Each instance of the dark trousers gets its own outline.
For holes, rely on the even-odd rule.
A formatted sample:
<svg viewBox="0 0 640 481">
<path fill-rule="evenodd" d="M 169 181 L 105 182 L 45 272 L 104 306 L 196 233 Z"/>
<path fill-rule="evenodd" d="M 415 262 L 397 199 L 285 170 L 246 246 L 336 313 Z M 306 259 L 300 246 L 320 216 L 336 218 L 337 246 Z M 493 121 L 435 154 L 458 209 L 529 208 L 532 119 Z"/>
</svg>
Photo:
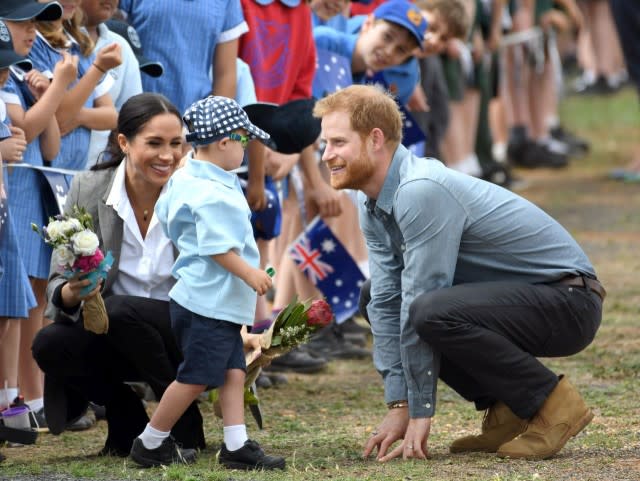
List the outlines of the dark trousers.
<svg viewBox="0 0 640 481">
<path fill-rule="evenodd" d="M 96 335 L 83 329 L 81 320 L 75 324 L 54 323 L 41 330 L 35 338 L 32 348 L 34 357 L 45 374 L 45 412 L 50 425 L 60 425 L 78 416 L 89 401 L 105 406 L 109 433 L 105 447 L 124 453 L 129 451 L 133 441 L 145 428 L 148 418 L 142 402 L 124 381 L 143 381 L 148 383 L 158 400 L 175 377 L 177 368 L 182 359 L 171 330 L 168 302 L 132 296 L 109 296 L 105 301 L 109 322 L 108 335 Z M 204 448 L 205 444 L 201 414 L 195 401 L 174 426 L 172 434 L 184 448 Z"/>
<path fill-rule="evenodd" d="M 622 48 L 628 72 L 640 94 L 640 42 L 638 42 L 638 33 L 640 30 L 640 3 L 636 0 L 610 0 L 611 11 L 614 19 Z"/>
<path fill-rule="evenodd" d="M 591 343 L 601 322 L 602 301 L 596 294 L 584 287 L 571 287 L 561 284 L 548 285 L 507 282 L 489 282 L 457 285 L 419 295 L 410 306 L 409 320 L 421 339 L 429 344 L 435 352 L 440 354 L 440 378 L 464 398 L 475 403 L 478 410 L 485 410 L 498 400 L 507 404 L 515 414 L 524 419 L 532 417 L 558 383 L 558 377 L 540 362 L 536 357 L 560 357 L 577 353 Z M 360 310 L 367 318 L 366 307 L 370 299 L 370 281 L 366 282 L 361 291 Z"/>
</svg>

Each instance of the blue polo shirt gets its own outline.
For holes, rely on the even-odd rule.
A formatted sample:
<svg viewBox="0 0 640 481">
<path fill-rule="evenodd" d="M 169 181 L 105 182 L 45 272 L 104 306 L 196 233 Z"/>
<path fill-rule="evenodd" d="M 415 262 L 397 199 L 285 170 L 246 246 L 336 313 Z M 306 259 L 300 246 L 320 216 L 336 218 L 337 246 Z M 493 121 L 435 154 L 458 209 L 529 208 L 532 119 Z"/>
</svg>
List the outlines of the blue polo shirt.
<svg viewBox="0 0 640 481">
<path fill-rule="evenodd" d="M 327 26 L 319 26 L 314 28 L 313 32 L 317 50 L 324 49 L 348 58 L 352 59 L 359 33 L 366 16 L 362 15 L 349 19 L 346 32 L 341 32 Z M 406 105 L 415 87 L 419 81 L 419 67 L 414 57 L 401 65 L 385 69 L 381 72 L 387 87 L 398 99 L 401 104 Z M 353 84 L 366 84 L 374 82 L 363 73 L 352 73 Z"/>
<path fill-rule="evenodd" d="M 239 0 L 120 0 L 119 8 L 126 13 L 128 22 L 135 28 L 140 38 L 145 57 L 161 62 L 165 68 L 162 76 L 155 78 L 145 75 L 141 78 L 144 91 L 161 93 L 168 97 L 180 112 L 184 112 L 192 103 L 211 94 L 212 84 L 209 75 L 217 44 L 237 39 L 248 30 Z"/>
<path fill-rule="evenodd" d="M 424 293 L 458 284 L 498 281 L 534 283 L 549 283 L 569 275 L 596 276 L 591 263 L 578 244 L 560 224 L 531 202 L 501 187 L 449 169 L 436 159 L 417 157 L 400 145 L 394 155 L 378 198 L 374 200 L 359 192 L 358 203 L 360 222 L 367 244 L 371 274 L 371 300 L 367 308 L 374 338 L 374 363 L 384 380 L 386 402 L 408 398 L 411 418 L 434 416 L 439 363 L 439 357 L 427 343 L 420 341 L 418 335 L 409 322 L 409 308 L 416 297 Z"/>
<path fill-rule="evenodd" d="M 190 153 L 185 166 L 175 172 L 169 181 L 167 190 L 156 203 L 155 213 L 167 237 L 171 239 L 179 252 L 171 273 L 178 280 L 168 295 L 177 303 L 195 313 L 208 317 L 240 324 L 252 325 L 254 320 L 256 293 L 249 285 L 214 261 L 211 256 L 233 250 L 254 268 L 259 267 L 259 255 L 250 220 L 251 213 L 236 174 L 228 172 L 209 162 L 193 159 Z"/>
</svg>

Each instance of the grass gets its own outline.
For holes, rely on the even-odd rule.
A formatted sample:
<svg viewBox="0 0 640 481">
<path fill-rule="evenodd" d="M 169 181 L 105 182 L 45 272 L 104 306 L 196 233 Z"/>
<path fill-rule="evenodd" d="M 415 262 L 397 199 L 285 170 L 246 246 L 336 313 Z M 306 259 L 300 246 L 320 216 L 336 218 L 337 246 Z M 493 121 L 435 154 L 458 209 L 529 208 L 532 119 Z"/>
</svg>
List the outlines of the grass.
<svg viewBox="0 0 640 481">
<path fill-rule="evenodd" d="M 203 481 L 250 480 L 340 480 L 349 481 L 384 480 L 555 481 L 560 480 L 607 481 L 640 480 L 640 296 L 640 211 L 640 186 L 607 180 L 607 170 L 624 165 L 638 136 L 640 121 L 636 94 L 629 89 L 609 98 L 568 98 L 563 105 L 562 116 L 566 124 L 592 141 L 592 152 L 587 158 L 574 161 L 567 170 L 519 172 L 528 182 L 528 187 L 520 192 L 559 219 L 585 248 L 608 291 L 602 326 L 594 343 L 581 353 L 570 358 L 545 360 L 556 372 L 564 372 L 580 390 L 597 415 L 592 424 L 551 460 L 534 462 L 501 460 L 489 454 L 449 455 L 448 446 L 453 439 L 476 430 L 482 417 L 456 394 L 442 384 L 439 393 L 439 407 L 430 438 L 430 460 L 382 464 L 360 458 L 363 442 L 385 414 L 380 380 L 369 361 L 333 361 L 326 372 L 319 375 L 289 375 L 289 385 L 261 392 L 266 429 L 259 432 L 248 416 L 249 433 L 272 452 L 287 456 L 288 470 L 276 473 L 245 473 L 225 471 L 217 466 L 215 455 L 221 441 L 222 426 L 209 405 L 202 403 L 208 446 L 195 465 L 141 470 L 125 459 L 95 457 L 106 437 L 104 421 L 90 431 L 59 436 L 41 435 L 36 446 L 2 449 L 7 458 L 0 470 L 0 479 L 77 479 Z"/>
</svg>

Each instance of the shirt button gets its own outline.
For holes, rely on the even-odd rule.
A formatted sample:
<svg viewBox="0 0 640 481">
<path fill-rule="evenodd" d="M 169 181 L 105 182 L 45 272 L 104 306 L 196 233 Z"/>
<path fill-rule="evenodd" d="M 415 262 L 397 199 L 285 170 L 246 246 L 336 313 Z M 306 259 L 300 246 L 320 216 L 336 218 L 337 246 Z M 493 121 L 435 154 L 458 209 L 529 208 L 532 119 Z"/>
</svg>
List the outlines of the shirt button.
<svg viewBox="0 0 640 481">
<path fill-rule="evenodd" d="M 404 252 L 406 248 L 405 245 L 406 244 L 401 244 L 400 248 L 402 252 L 403 251 Z"/>
<path fill-rule="evenodd" d="M 425 406 L 426 408 L 430 408 L 431 406 L 431 404 L 430 403 L 426 403 Z"/>
<path fill-rule="evenodd" d="M 432 375 L 432 371 L 428 371 L 427 373 L 430 377 Z"/>
</svg>

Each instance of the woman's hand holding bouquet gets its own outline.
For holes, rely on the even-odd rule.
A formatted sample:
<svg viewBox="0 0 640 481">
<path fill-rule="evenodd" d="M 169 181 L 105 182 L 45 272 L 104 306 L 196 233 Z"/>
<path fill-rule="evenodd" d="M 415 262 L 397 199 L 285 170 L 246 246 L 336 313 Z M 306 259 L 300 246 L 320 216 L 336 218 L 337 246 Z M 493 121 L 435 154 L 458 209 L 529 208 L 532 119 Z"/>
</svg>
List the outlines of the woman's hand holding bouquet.
<svg viewBox="0 0 640 481">
<path fill-rule="evenodd" d="M 76 305 L 82 301 L 84 328 L 97 334 L 105 334 L 108 330 L 108 319 L 103 299 L 100 293 L 100 282 L 104 279 L 113 262 L 113 258 L 110 252 L 105 256 L 99 248 L 99 241 L 97 236 L 93 231 L 93 223 L 91 215 L 83 208 L 74 205 L 71 214 L 63 214 L 49 219 L 49 224 L 41 229 L 36 225 L 32 223 L 32 229 L 40 235 L 46 243 L 53 247 L 53 260 L 57 271 L 68 279 L 66 293 L 65 304 Z"/>
</svg>

